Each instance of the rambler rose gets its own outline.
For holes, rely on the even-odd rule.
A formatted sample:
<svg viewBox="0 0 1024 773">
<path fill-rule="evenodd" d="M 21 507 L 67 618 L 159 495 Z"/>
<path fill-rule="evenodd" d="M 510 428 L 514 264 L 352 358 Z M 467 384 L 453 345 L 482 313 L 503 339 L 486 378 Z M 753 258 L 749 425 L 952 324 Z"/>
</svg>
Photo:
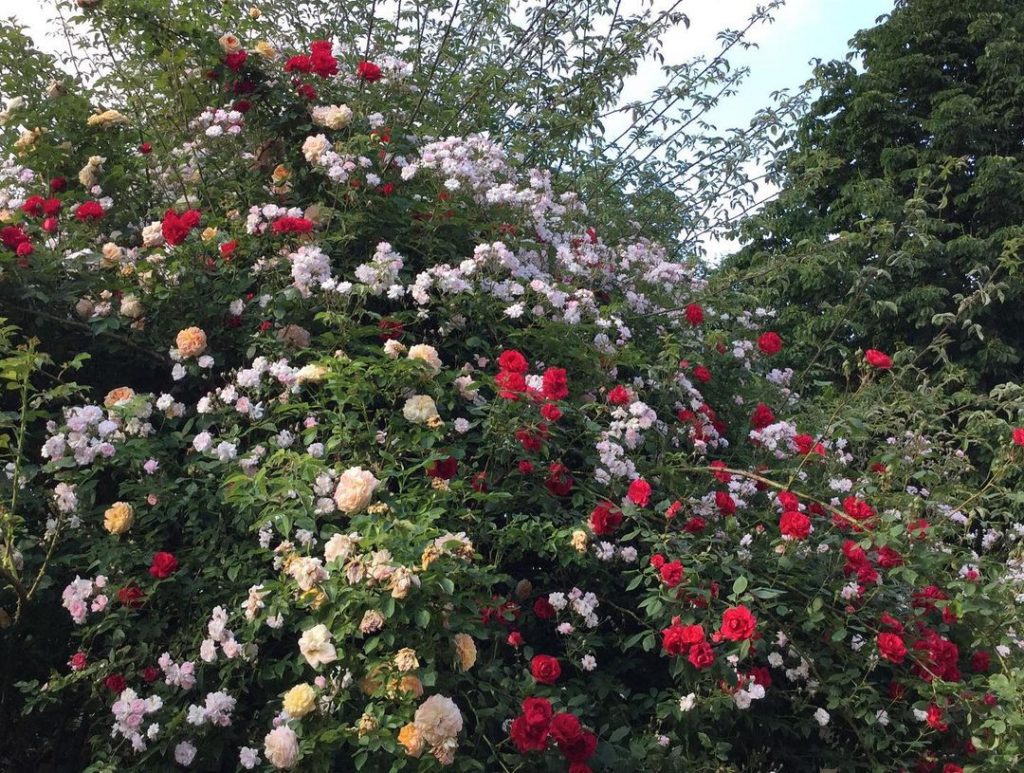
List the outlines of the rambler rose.
<svg viewBox="0 0 1024 773">
<path fill-rule="evenodd" d="M 334 493 L 334 500 L 339 510 L 347 514 L 352 514 L 360 512 L 368 506 L 380 481 L 369 471 L 357 466 L 345 470 L 339 478 Z"/>
</svg>

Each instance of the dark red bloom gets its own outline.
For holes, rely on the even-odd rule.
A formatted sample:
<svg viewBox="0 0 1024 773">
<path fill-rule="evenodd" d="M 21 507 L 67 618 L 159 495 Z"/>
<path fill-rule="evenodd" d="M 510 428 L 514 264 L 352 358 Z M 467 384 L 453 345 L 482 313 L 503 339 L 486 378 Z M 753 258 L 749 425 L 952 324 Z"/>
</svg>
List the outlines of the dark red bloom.
<svg viewBox="0 0 1024 773">
<path fill-rule="evenodd" d="M 722 491 L 715 491 L 715 499 L 716 505 L 720 513 L 725 516 L 730 516 L 736 513 L 737 507 L 735 500 L 728 492 Z"/>
<path fill-rule="evenodd" d="M 429 465 L 426 470 L 428 477 L 450 480 L 457 474 L 458 466 L 458 462 L 455 457 L 450 456 L 443 460 L 436 460 Z"/>
<path fill-rule="evenodd" d="M 615 532 L 621 524 L 622 520 L 622 515 L 621 510 L 612 503 L 608 501 L 602 501 L 597 504 L 590 514 L 589 524 L 594 534 L 598 536 L 606 536 Z"/>
<path fill-rule="evenodd" d="M 308 55 L 296 55 L 287 60 L 283 68 L 285 72 L 298 72 L 309 73 L 312 69 L 312 64 Z"/>
<path fill-rule="evenodd" d="M 332 54 L 332 45 L 330 41 L 316 41 L 311 44 L 310 65 L 311 71 L 322 78 L 332 77 L 338 73 L 338 65 L 337 61 Z"/>
<path fill-rule="evenodd" d="M 704 313 L 702 307 L 696 303 L 691 303 L 686 307 L 685 314 L 687 319 L 692 326 L 698 326 L 704 321 Z"/>
<path fill-rule="evenodd" d="M 151 665 L 144 668 L 141 673 L 143 680 L 147 683 L 153 683 L 159 678 L 162 672 L 158 666 Z"/>
<path fill-rule="evenodd" d="M 118 694 L 122 692 L 126 689 L 127 685 L 126 681 L 123 675 L 115 673 L 107 676 L 103 682 L 104 686 L 112 692 Z"/>
<path fill-rule="evenodd" d="M 622 385 L 617 385 L 609 391 L 607 398 L 609 403 L 613 405 L 624 405 L 629 403 L 632 398 L 629 390 Z"/>
<path fill-rule="evenodd" d="M 528 370 L 528 363 L 525 357 L 517 350 L 505 350 L 497 359 L 498 364 L 500 369 L 508 372 L 525 374 Z"/>
<path fill-rule="evenodd" d="M 232 71 L 237 72 L 242 69 L 248 57 L 248 53 L 245 51 L 237 51 L 237 52 L 226 54 L 224 58 L 225 66 Z"/>
<path fill-rule="evenodd" d="M 86 668 L 88 664 L 88 661 L 86 653 L 79 651 L 74 654 L 70 659 L 68 664 L 72 671 L 80 671 Z"/>
<path fill-rule="evenodd" d="M 564 368 L 551 367 L 546 369 L 543 375 L 543 381 L 542 392 L 544 396 L 550 400 L 560 400 L 568 397 L 569 393 L 567 382 L 567 375 Z"/>
<path fill-rule="evenodd" d="M 540 654 L 534 656 L 531 662 L 531 673 L 534 679 L 539 683 L 548 685 L 553 684 L 559 679 L 561 672 L 559 661 L 554 657 Z"/>
<path fill-rule="evenodd" d="M 553 403 L 545 403 L 540 412 L 544 418 L 555 423 L 563 415 L 561 410 Z"/>
<path fill-rule="evenodd" d="M 552 619 L 555 615 L 556 611 L 547 598 L 542 596 L 536 599 L 533 606 L 534 613 L 539 619 L 544 620 Z"/>
<path fill-rule="evenodd" d="M 133 608 L 137 608 L 141 606 L 145 596 L 144 592 L 136 585 L 132 584 L 124 587 L 118 590 L 117 595 L 118 601 L 125 606 Z"/>
<path fill-rule="evenodd" d="M 775 422 L 775 418 L 774 414 L 769 406 L 763 403 L 758 403 L 751 417 L 751 424 L 754 428 L 759 430 L 764 428 Z"/>
<path fill-rule="evenodd" d="M 142 142 L 139 147 L 139 152 L 144 155 L 150 154 L 152 150 L 152 145 L 148 142 Z"/>
<path fill-rule="evenodd" d="M 559 496 L 567 496 L 572 490 L 574 484 L 574 480 L 567 467 L 562 462 L 554 462 L 549 467 L 547 477 L 545 481 L 545 486 L 552 495 Z"/>
</svg>

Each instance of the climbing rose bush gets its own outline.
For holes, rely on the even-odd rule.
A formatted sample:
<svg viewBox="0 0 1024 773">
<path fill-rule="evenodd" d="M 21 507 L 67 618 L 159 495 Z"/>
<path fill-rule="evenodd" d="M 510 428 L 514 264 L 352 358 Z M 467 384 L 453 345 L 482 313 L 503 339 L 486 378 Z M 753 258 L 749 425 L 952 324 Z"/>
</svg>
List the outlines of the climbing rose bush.
<svg viewBox="0 0 1024 773">
<path fill-rule="evenodd" d="M 781 769 L 1007 769 L 1019 752 L 1021 532 L 1010 529 L 977 545 L 954 479 L 970 462 L 953 445 L 901 435 L 854 440 L 806 419 L 771 312 L 709 297 L 696 269 L 642 236 L 607 242 L 585 206 L 546 170 L 527 169 L 486 136 L 434 137 L 413 119 L 422 96 L 403 85 L 410 63 L 321 40 L 293 53 L 226 35 L 209 73 L 231 96 L 193 118 L 188 136 L 138 137 L 130 113 L 81 127 L 121 155 L 31 153 L 47 136 L 27 138 L 3 168 L 2 282 L 25 297 L 47 296 L 105 370 L 89 397 L 52 416 L 21 474 L 39 518 L 23 560 L 36 567 L 49 543 L 71 639 L 65 670 L 22 686 L 32 710 L 72 702 L 89 736 L 92 769 L 242 769 L 672 770 L 761 763 Z M 894 377 L 890 355 L 871 350 L 860 367 L 867 386 Z M 1006 466 L 1021 464 L 1020 438 L 1006 427 L 1000 454 Z M 103 187 L 116 165 L 120 197 Z"/>
</svg>

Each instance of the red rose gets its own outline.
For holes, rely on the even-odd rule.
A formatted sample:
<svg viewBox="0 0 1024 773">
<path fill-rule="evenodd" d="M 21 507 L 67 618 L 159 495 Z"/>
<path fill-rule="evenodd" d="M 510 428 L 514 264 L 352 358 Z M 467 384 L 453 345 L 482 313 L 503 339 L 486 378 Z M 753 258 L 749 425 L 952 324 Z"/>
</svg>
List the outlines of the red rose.
<svg viewBox="0 0 1024 773">
<path fill-rule="evenodd" d="M 239 71 L 244 65 L 248 57 L 248 53 L 245 51 L 237 51 L 237 52 L 226 54 L 224 58 L 224 63 L 227 68 L 235 72 Z"/>
<path fill-rule="evenodd" d="M 714 662 L 714 654 L 710 644 L 706 641 L 701 641 L 691 647 L 687 657 L 689 661 L 697 670 L 702 670 L 710 667 Z"/>
<path fill-rule="evenodd" d="M 1012 434 L 1012 441 L 1014 445 L 1020 446 L 1024 446 L 1024 427 L 1013 429 Z"/>
<path fill-rule="evenodd" d="M 631 395 L 628 389 L 622 385 L 616 385 L 613 389 L 609 391 L 607 399 L 610 404 L 615 405 L 623 405 L 628 404 L 631 400 Z"/>
<path fill-rule="evenodd" d="M 546 597 L 538 597 L 534 603 L 533 608 L 534 613 L 539 619 L 544 620 L 552 619 L 555 615 L 556 611 Z"/>
<path fill-rule="evenodd" d="M 520 632 L 516 631 L 509 632 L 506 642 L 514 648 L 518 648 L 524 644 L 524 640 Z"/>
<path fill-rule="evenodd" d="M 737 507 L 735 500 L 731 495 L 723 491 L 716 491 L 715 496 L 716 506 L 722 515 L 727 516 L 735 514 Z"/>
<path fill-rule="evenodd" d="M 159 678 L 162 672 L 158 666 L 151 665 L 144 668 L 141 673 L 143 680 L 147 683 L 153 683 Z"/>
<path fill-rule="evenodd" d="M 22 204 L 21 209 L 27 216 L 36 217 L 43 215 L 43 208 L 44 200 L 42 196 L 38 195 L 31 196 Z"/>
<path fill-rule="evenodd" d="M 522 715 L 528 725 L 532 727 L 546 727 L 550 724 L 553 714 L 552 704 L 547 699 L 538 697 L 526 697 L 522 703 Z"/>
<path fill-rule="evenodd" d="M 313 226 L 313 222 L 303 217 L 296 217 L 286 216 L 275 220 L 272 225 L 271 229 L 274 234 L 297 233 L 303 234 L 312 232 Z"/>
<path fill-rule="evenodd" d="M 79 205 L 75 212 L 76 219 L 83 222 L 90 221 L 96 221 L 102 219 L 105 213 L 99 202 L 95 201 L 86 201 Z"/>
<path fill-rule="evenodd" d="M 517 350 L 505 350 L 498 358 L 498 365 L 501 370 L 509 372 L 525 374 L 528 370 L 528 363 L 524 356 Z"/>
<path fill-rule="evenodd" d="M 685 314 L 688 321 L 692 326 L 698 326 L 704 321 L 704 313 L 702 307 L 697 304 L 690 304 L 686 307 Z"/>
<path fill-rule="evenodd" d="M 55 177 L 50 183 L 50 189 L 52 193 L 56 193 L 66 190 L 67 184 L 65 177 Z"/>
<path fill-rule="evenodd" d="M 890 356 L 876 349 L 868 349 L 865 353 L 865 359 L 869 365 L 880 370 L 889 370 L 892 366 L 893 362 Z"/>
<path fill-rule="evenodd" d="M 139 152 L 144 155 L 150 154 L 152 150 L 152 145 L 148 142 L 142 142 L 139 147 Z"/>
<path fill-rule="evenodd" d="M 125 678 L 120 674 L 110 674 L 103 681 L 104 686 L 112 692 L 118 694 L 124 691 L 127 686 Z"/>
<path fill-rule="evenodd" d="M 518 468 L 520 473 L 524 475 L 528 475 L 534 471 L 534 465 L 528 460 L 523 460 L 518 463 Z"/>
<path fill-rule="evenodd" d="M 987 651 L 981 650 L 976 650 L 971 657 L 971 667 L 974 672 L 979 673 L 983 673 L 988 671 L 990 666 L 990 657 Z"/>
<path fill-rule="evenodd" d="M 567 382 L 567 375 L 564 368 L 551 367 L 546 369 L 543 375 L 542 392 L 545 397 L 551 400 L 560 400 L 568 397 L 569 393 Z"/>
<path fill-rule="evenodd" d="M 878 635 L 877 640 L 878 649 L 881 657 L 895 664 L 901 664 L 904 660 L 907 653 L 907 649 L 903 640 L 898 634 L 885 632 Z"/>
<path fill-rule="evenodd" d="M 702 383 L 708 383 L 712 378 L 711 372 L 704 365 L 698 365 L 694 370 L 694 377 Z"/>
<path fill-rule="evenodd" d="M 546 724 L 535 726 L 530 725 L 524 715 L 514 718 L 510 727 L 510 737 L 519 753 L 525 753 L 533 751 L 545 751 L 547 744 L 547 739 L 549 732 Z"/>
<path fill-rule="evenodd" d="M 943 712 L 941 708 L 935 704 L 930 704 L 927 710 L 927 716 L 926 720 L 928 725 L 939 732 L 947 732 L 949 725 L 943 721 Z"/>
<path fill-rule="evenodd" d="M 776 498 L 783 510 L 799 510 L 799 500 L 796 495 L 789 491 L 783 491 L 777 494 Z"/>
<path fill-rule="evenodd" d="M 338 73 L 338 64 L 332 53 L 332 45 L 330 41 L 316 41 L 311 44 L 310 65 L 311 71 L 323 78 L 332 77 Z"/>
<path fill-rule="evenodd" d="M 751 416 L 751 426 L 755 429 L 763 429 L 769 425 L 775 423 L 775 415 L 765 403 L 759 402 L 755 408 L 754 412 Z"/>
<path fill-rule="evenodd" d="M 680 560 L 676 560 L 664 564 L 658 569 L 662 580 L 668 587 L 673 588 L 677 586 L 681 583 L 684 576 L 684 569 Z"/>
<path fill-rule="evenodd" d="M 162 223 L 162 234 L 167 244 L 171 246 L 180 245 L 186 238 L 190 230 L 199 224 L 201 217 L 199 210 L 189 209 L 180 216 L 169 208 L 165 213 Z"/>
<path fill-rule="evenodd" d="M 118 590 L 117 595 L 118 601 L 123 605 L 133 608 L 137 608 L 141 606 L 145 596 L 144 592 L 136 585 L 129 585 Z"/>
<path fill-rule="evenodd" d="M 538 683 L 549 685 L 554 684 L 560 676 L 561 672 L 559 661 L 554 657 L 546 655 L 535 655 L 531 662 L 531 673 L 533 677 Z"/>
<path fill-rule="evenodd" d="M 449 456 L 447 459 L 434 461 L 426 468 L 426 472 L 429 477 L 450 480 L 457 474 L 458 464 L 457 460 L 453 457 Z"/>
<path fill-rule="evenodd" d="M 541 409 L 541 415 L 549 421 L 556 422 L 562 415 L 562 411 L 553 403 L 546 403 Z"/>
<path fill-rule="evenodd" d="M 805 455 L 815 453 L 821 456 L 825 456 L 825 450 L 823 444 L 815 442 L 813 436 L 806 434 L 798 434 L 793 437 L 793 442 L 796 447 L 798 453 Z"/>
<path fill-rule="evenodd" d="M 756 626 L 756 619 L 744 605 L 728 608 L 723 615 L 720 631 L 722 637 L 731 641 L 740 641 L 749 639 L 753 636 Z"/>
<path fill-rule="evenodd" d="M 630 501 L 639 507 L 647 507 L 652 490 L 650 485 L 643 478 L 639 478 L 632 481 L 628 489 L 627 496 Z"/>
<path fill-rule="evenodd" d="M 234 253 L 238 246 L 238 240 L 231 240 L 224 243 L 219 246 L 219 251 L 223 260 L 230 261 L 232 258 Z"/>
<path fill-rule="evenodd" d="M 660 554 L 653 554 L 649 561 L 651 566 L 656 569 L 660 569 L 663 564 L 667 561 L 664 556 Z"/>
<path fill-rule="evenodd" d="M 287 60 L 283 68 L 285 72 L 302 72 L 307 73 L 311 71 L 311 64 L 309 56 L 305 55 L 296 55 Z"/>
<path fill-rule="evenodd" d="M 606 536 L 615 532 L 621 524 L 622 520 L 622 511 L 610 502 L 606 501 L 602 501 L 595 507 L 590 516 L 589 523 L 591 529 L 596 536 Z"/>
<path fill-rule="evenodd" d="M 684 523 L 683 527 L 683 531 L 693 534 L 700 533 L 706 528 L 707 524 L 704 518 L 697 516 L 693 516 Z"/>
<path fill-rule="evenodd" d="M 519 393 L 525 392 L 527 387 L 525 377 L 522 373 L 510 371 L 500 371 L 495 378 L 495 382 L 499 389 L 499 396 L 505 399 L 518 400 Z"/>
<path fill-rule="evenodd" d="M 767 355 L 776 355 L 782 348 L 782 340 L 778 334 L 774 332 L 766 332 L 758 338 L 757 344 L 760 351 Z"/>
<path fill-rule="evenodd" d="M 178 568 L 179 564 L 175 557 L 171 553 L 165 552 L 158 552 L 153 555 L 151 565 L 149 568 L 149 574 L 155 578 L 160 579 L 165 579 L 172 575 Z"/>
<path fill-rule="evenodd" d="M 365 60 L 363 60 L 358 63 L 356 72 L 358 77 L 364 81 L 373 82 L 380 80 L 382 76 L 381 68 L 375 64 Z"/>
<path fill-rule="evenodd" d="M 88 663 L 86 653 L 79 651 L 74 654 L 70 659 L 68 665 L 74 671 L 80 671 L 86 668 Z"/>
<path fill-rule="evenodd" d="M 883 547 L 878 550 L 877 560 L 879 565 L 886 569 L 891 569 L 902 565 L 903 561 L 902 556 L 895 549 L 888 547 Z"/>
<path fill-rule="evenodd" d="M 680 625 L 677 620 L 670 626 L 662 631 L 663 640 L 662 644 L 665 652 L 674 655 L 686 653 L 695 645 L 705 640 L 705 633 L 702 625 Z"/>
<path fill-rule="evenodd" d="M 559 496 L 567 496 L 572 490 L 574 484 L 574 480 L 567 467 L 560 462 L 555 462 L 550 465 L 548 471 L 548 475 L 545 481 L 545 486 L 552 495 Z"/>
<path fill-rule="evenodd" d="M 794 510 L 787 510 L 780 516 L 779 526 L 782 536 L 797 540 L 802 540 L 807 538 L 810 532 L 811 523 L 809 518 L 802 513 Z"/>
<path fill-rule="evenodd" d="M 730 473 L 722 471 L 727 468 L 726 464 L 720 460 L 715 460 L 710 463 L 710 467 L 716 470 L 713 474 L 716 479 L 723 483 L 727 483 L 731 481 L 732 477 Z"/>
<path fill-rule="evenodd" d="M 569 713 L 562 712 L 554 715 L 550 722 L 550 733 L 557 743 L 561 743 L 572 740 L 582 732 L 582 728 L 577 717 Z"/>
<path fill-rule="evenodd" d="M 763 687 L 767 690 L 772 686 L 773 682 L 769 668 L 762 666 L 751 667 L 749 675 L 755 683 Z"/>
</svg>

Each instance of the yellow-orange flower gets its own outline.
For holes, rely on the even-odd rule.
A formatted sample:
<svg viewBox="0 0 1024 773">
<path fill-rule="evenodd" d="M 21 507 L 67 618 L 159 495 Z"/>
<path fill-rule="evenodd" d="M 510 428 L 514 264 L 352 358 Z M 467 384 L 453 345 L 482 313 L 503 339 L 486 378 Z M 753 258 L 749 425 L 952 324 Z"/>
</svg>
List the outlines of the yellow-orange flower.
<svg viewBox="0 0 1024 773">
<path fill-rule="evenodd" d="M 205 351 L 207 346 L 207 338 L 205 333 L 201 328 L 193 326 L 182 330 L 177 334 L 175 343 L 180 355 L 184 358 L 188 358 L 197 357 Z"/>
<path fill-rule="evenodd" d="M 119 501 L 110 506 L 104 513 L 104 527 L 110 534 L 119 535 L 125 533 L 130 529 L 134 522 L 134 512 L 133 508 L 130 504 Z"/>
<path fill-rule="evenodd" d="M 397 740 L 406 750 L 407 755 L 414 757 L 419 757 L 422 753 L 424 749 L 425 743 L 419 730 L 414 723 L 409 723 L 401 728 L 398 734 Z"/>
</svg>

